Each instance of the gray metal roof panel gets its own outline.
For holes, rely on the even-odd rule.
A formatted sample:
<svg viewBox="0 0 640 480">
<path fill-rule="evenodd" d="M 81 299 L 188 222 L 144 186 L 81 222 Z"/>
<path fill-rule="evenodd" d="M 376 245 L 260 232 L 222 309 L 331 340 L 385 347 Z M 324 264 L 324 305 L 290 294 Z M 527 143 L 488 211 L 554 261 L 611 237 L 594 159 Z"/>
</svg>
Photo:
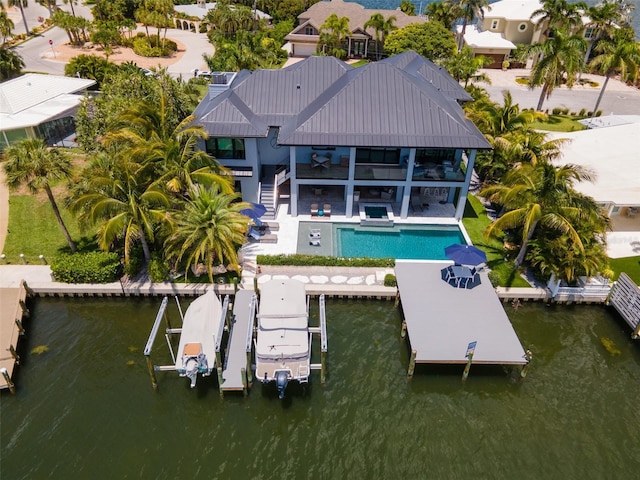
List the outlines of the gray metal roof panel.
<svg viewBox="0 0 640 480">
<path fill-rule="evenodd" d="M 370 64 L 346 75 L 332 86 L 293 121 L 280 131 L 279 143 L 292 145 L 321 144 L 388 146 L 444 147 L 448 146 L 462 148 L 491 148 L 484 137 L 461 113 L 460 107 L 430 84 L 389 64 L 379 62 Z"/>
</svg>

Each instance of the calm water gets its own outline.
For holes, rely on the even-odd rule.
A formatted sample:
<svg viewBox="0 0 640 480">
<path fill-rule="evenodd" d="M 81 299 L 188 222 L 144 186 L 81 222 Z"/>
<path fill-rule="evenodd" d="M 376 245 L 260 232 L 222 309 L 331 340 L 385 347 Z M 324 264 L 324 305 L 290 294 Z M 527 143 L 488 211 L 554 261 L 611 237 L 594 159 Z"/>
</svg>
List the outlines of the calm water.
<svg viewBox="0 0 640 480">
<path fill-rule="evenodd" d="M 398 8 L 401 3 L 401 0 L 353 0 L 367 8 L 394 9 Z M 637 0 L 635 2 L 636 7 L 632 15 L 632 25 L 636 33 L 636 38 L 640 40 L 640 6 Z M 420 12 L 425 8 L 427 4 L 431 3 L 435 0 L 412 0 L 412 2 L 416 7 L 416 12 Z M 600 0 L 584 0 L 589 5 L 596 5 Z M 497 0 L 489 0 L 490 4 L 495 2 Z M 576 1 L 570 1 L 570 3 L 576 3 Z"/>
<path fill-rule="evenodd" d="M 444 227 L 436 226 L 425 228 L 424 226 L 418 227 L 407 226 L 390 228 L 367 228 L 355 227 L 351 225 L 334 226 L 336 238 L 334 243 L 338 250 L 335 256 L 344 257 L 360 257 L 383 258 L 447 260 L 443 250 L 451 244 L 466 243 L 463 236 L 457 227 Z"/>
<path fill-rule="evenodd" d="M 640 396 L 640 345 L 632 344 L 625 324 L 602 307 L 525 305 L 517 311 L 507 307 L 517 333 L 536 358 L 526 380 L 520 384 L 513 373 L 473 366 L 467 385 L 460 384 L 461 368 L 419 370 L 411 382 L 405 376 L 408 361 L 406 344 L 399 338 L 399 316 L 392 302 L 328 300 L 329 370 L 327 386 L 321 387 L 315 374 L 307 394 L 292 388 L 286 401 L 278 401 L 275 391 L 255 387 L 247 399 L 232 395 L 220 400 L 214 381 L 199 381 L 196 390 L 189 390 L 187 380 L 168 373 L 159 375 L 160 393 L 153 393 L 141 353 L 158 306 L 158 299 L 41 299 L 34 303 L 18 379 L 18 395 L 1 392 L 1 479 L 214 479 L 415 479 L 419 478 L 554 479 L 633 479 L 640 465 L 637 449 L 640 439 L 637 403 Z M 602 346 L 601 337 L 609 338 L 621 352 L 615 356 Z M 49 345 L 49 351 L 40 355 L 28 353 L 37 345 Z"/>
</svg>

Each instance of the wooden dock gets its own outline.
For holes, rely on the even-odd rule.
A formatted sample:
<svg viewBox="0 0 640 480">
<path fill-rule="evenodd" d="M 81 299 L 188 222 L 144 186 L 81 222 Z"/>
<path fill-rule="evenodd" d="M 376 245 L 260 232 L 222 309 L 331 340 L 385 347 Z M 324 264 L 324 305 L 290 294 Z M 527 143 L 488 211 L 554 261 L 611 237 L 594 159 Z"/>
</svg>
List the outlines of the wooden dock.
<svg viewBox="0 0 640 480">
<path fill-rule="evenodd" d="M 23 282 L 19 287 L 0 288 L 0 369 L 3 378 L 0 378 L 0 389 L 4 389 L 8 388 L 14 393 L 13 374 L 16 364 L 19 364 L 19 357 L 16 352 L 19 337 L 24 333 L 22 322 L 23 316 L 27 313 L 25 304 L 27 292 Z"/>
<path fill-rule="evenodd" d="M 229 336 L 222 375 L 223 381 L 220 386 L 221 392 L 228 391 L 242 391 L 246 392 L 252 381 L 251 357 L 253 332 L 257 303 L 255 292 L 251 290 L 238 290 L 235 296 Z"/>
</svg>

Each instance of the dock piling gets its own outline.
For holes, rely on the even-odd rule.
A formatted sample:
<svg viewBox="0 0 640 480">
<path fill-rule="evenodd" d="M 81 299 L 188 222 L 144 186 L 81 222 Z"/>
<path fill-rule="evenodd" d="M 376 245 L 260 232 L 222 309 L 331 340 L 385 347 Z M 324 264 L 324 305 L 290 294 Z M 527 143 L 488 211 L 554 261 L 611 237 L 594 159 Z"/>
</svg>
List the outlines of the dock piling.
<svg viewBox="0 0 640 480">
<path fill-rule="evenodd" d="M 14 359 L 16 364 L 19 365 L 20 363 L 20 357 L 17 353 L 13 345 L 10 345 L 9 347 L 9 351 L 11 355 Z"/>
<path fill-rule="evenodd" d="M 153 389 L 157 392 L 158 390 L 158 385 L 157 380 L 155 374 L 155 370 L 152 359 L 151 359 L 150 355 L 146 355 L 147 364 L 152 384 Z"/>
<path fill-rule="evenodd" d="M 529 350 L 526 351 L 526 356 L 527 362 L 523 367 L 520 374 L 521 379 L 524 379 L 526 376 L 531 363 L 532 357 L 533 359 L 532 352 Z"/>
<path fill-rule="evenodd" d="M 246 397 L 248 394 L 248 383 L 247 372 L 246 368 L 242 368 L 241 371 L 241 375 L 243 386 L 243 395 Z"/>
<path fill-rule="evenodd" d="M 401 338 L 405 338 L 406 336 L 407 326 L 406 321 L 403 320 L 402 322 L 401 331 Z"/>
<path fill-rule="evenodd" d="M 466 381 L 470 370 L 474 353 L 470 352 L 468 355 L 468 361 L 466 365 L 463 373 L 462 380 L 464 382 Z"/>
<path fill-rule="evenodd" d="M 5 381 L 11 393 L 14 394 L 16 393 L 15 386 L 8 373 L 7 369 L 3 367 L 4 368 L 0 368 L 0 372 L 4 378 Z"/>
<path fill-rule="evenodd" d="M 411 354 L 408 371 L 407 376 L 410 380 L 412 378 L 414 373 L 416 361 L 417 354 L 417 350 L 413 349 L 411 352 Z"/>
</svg>

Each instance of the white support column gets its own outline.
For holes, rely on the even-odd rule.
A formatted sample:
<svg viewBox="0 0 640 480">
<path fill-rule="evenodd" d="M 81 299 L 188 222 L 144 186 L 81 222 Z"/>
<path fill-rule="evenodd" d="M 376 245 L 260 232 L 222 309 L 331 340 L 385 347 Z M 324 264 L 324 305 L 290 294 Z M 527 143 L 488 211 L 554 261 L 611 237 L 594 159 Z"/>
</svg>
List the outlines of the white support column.
<svg viewBox="0 0 640 480">
<path fill-rule="evenodd" d="M 351 218 L 353 215 L 353 197 L 354 189 L 355 167 L 356 147 L 350 148 L 349 163 L 348 179 L 347 186 L 347 192 L 346 211 L 345 213 L 347 218 Z"/>
<path fill-rule="evenodd" d="M 411 187 L 413 180 L 413 175 L 415 160 L 416 149 L 411 147 L 410 151 L 409 156 L 407 163 L 407 175 L 406 175 L 401 207 L 401 211 L 400 215 L 402 219 L 406 219 L 408 216 L 409 207 L 410 203 Z"/>
<path fill-rule="evenodd" d="M 475 163 L 475 159 L 477 150 L 473 149 L 469 153 L 468 157 L 466 175 L 464 184 L 461 190 L 459 195 L 458 204 L 455 215 L 455 219 L 459 221 L 462 219 L 464 212 L 466 204 L 467 196 Z"/>
<path fill-rule="evenodd" d="M 292 217 L 297 217 L 298 215 L 297 211 L 298 207 L 298 187 L 296 167 L 296 147 L 291 145 L 290 150 L 290 160 L 289 158 L 290 166 L 290 211 Z"/>
</svg>

